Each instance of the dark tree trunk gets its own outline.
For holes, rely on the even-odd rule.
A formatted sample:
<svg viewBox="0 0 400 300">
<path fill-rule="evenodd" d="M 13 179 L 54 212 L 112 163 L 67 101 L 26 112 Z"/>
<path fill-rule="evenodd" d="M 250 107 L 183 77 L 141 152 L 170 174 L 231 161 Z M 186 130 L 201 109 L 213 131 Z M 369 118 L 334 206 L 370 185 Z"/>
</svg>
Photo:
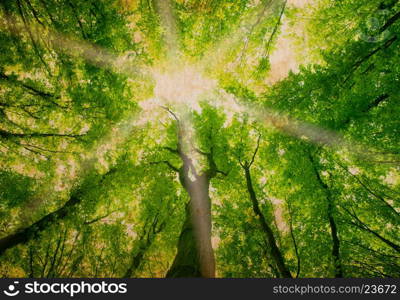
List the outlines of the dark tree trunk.
<svg viewBox="0 0 400 300">
<path fill-rule="evenodd" d="M 268 224 L 259 206 L 258 200 L 255 192 L 253 187 L 251 175 L 250 171 L 250 167 L 243 167 L 245 173 L 247 188 L 248 192 L 251 200 L 254 213 L 256 214 L 258 218 L 262 228 L 267 238 L 268 244 L 271 250 L 271 254 L 276 264 L 280 274 L 280 276 L 287 278 L 293 278 L 288 268 L 286 267 L 283 256 L 278 246 L 273 232 L 271 228 Z"/>
<path fill-rule="evenodd" d="M 142 245 L 139 248 L 137 252 L 132 258 L 131 263 L 128 268 L 123 277 L 124 278 L 128 278 L 132 277 L 135 273 L 136 270 L 138 269 L 142 262 L 144 255 L 149 247 L 150 247 L 150 244 L 149 244 L 145 243 L 147 244 Z"/>
<path fill-rule="evenodd" d="M 334 268 L 334 276 L 337 278 L 342 278 L 343 274 L 341 262 L 340 257 L 340 239 L 339 241 L 337 226 L 335 221 L 333 212 L 334 206 L 332 195 L 330 190 L 328 186 L 322 179 L 318 170 L 316 166 L 317 162 L 315 161 L 313 155 L 312 157 L 311 153 L 309 157 L 317 180 L 319 184 L 324 190 L 326 195 L 327 205 L 327 214 L 329 222 L 330 230 L 332 241 L 332 253 Z"/>
<path fill-rule="evenodd" d="M 40 219 L 34 223 L 26 227 L 19 230 L 15 233 L 9 235 L 0 239 L 0 255 L 2 255 L 6 250 L 18 245 L 26 243 L 32 239 L 33 239 L 39 234 L 46 229 L 64 219 L 71 214 L 82 201 L 81 195 L 81 190 L 78 189 L 75 193 L 72 194 L 70 198 L 63 206 L 56 210 L 44 216 Z M 106 177 L 112 173 L 116 172 L 116 168 L 111 168 L 108 172 L 102 175 L 98 183 L 101 184 Z"/>
<path fill-rule="evenodd" d="M 80 198 L 74 195 L 62 206 L 62 207 L 55 211 L 46 215 L 31 225 L 20 230 L 13 234 L 7 236 L 0 239 L 0 256 L 8 249 L 18 245 L 23 244 L 27 242 L 36 236 L 41 232 L 53 224 L 63 219 L 70 213 L 71 209 L 81 202 Z"/>
<path fill-rule="evenodd" d="M 166 224 L 166 222 L 159 219 L 158 212 L 151 222 L 146 222 L 143 227 L 142 234 L 140 234 L 139 239 L 134 243 L 139 245 L 136 248 L 134 244 L 134 250 L 132 253 L 132 257 L 131 262 L 123 277 L 124 278 L 129 278 L 135 275 L 136 270 L 139 268 L 147 251 L 152 245 L 157 235 L 162 231 Z"/>
<path fill-rule="evenodd" d="M 343 276 L 342 268 L 341 264 L 340 255 L 340 241 L 338 237 L 337 227 L 333 216 L 333 207 L 332 203 L 330 199 L 328 199 L 328 217 L 330 226 L 332 241 L 333 242 L 332 249 L 332 254 L 334 262 L 335 273 L 335 277 L 338 278 L 342 278 Z"/>
</svg>

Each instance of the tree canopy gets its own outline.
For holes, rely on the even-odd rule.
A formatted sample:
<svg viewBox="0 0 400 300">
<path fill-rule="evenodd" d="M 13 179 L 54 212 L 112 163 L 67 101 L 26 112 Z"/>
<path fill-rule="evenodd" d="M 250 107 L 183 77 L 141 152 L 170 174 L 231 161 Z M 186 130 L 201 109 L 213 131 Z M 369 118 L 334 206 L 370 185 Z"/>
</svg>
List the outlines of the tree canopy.
<svg viewBox="0 0 400 300">
<path fill-rule="evenodd" d="M 0 273 L 2 277 L 395 277 L 400 277 L 400 55 L 400 2 L 396 0 L 309 0 L 0 0 L 0 236 Z"/>
</svg>

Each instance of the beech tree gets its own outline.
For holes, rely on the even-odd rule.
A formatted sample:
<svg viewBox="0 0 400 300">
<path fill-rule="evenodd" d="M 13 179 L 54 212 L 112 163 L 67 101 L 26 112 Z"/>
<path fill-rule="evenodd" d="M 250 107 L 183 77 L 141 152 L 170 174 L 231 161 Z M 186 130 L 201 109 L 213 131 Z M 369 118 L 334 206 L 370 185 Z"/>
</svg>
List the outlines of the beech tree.
<svg viewBox="0 0 400 300">
<path fill-rule="evenodd" d="M 0 0 L 0 273 L 2 277 L 287 277 L 400 277 L 400 206 L 399 141 L 400 3 L 396 0 L 369 1 L 203 0 L 100 0 Z"/>
</svg>

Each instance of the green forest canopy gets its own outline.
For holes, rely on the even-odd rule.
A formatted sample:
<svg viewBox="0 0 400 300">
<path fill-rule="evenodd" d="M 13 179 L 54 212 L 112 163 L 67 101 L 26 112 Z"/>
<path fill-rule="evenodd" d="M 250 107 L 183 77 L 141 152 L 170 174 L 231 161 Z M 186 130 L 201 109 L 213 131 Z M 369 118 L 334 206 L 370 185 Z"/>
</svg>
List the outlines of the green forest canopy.
<svg viewBox="0 0 400 300">
<path fill-rule="evenodd" d="M 256 0 L 0 0 L 0 273 L 2 277 L 400 277 L 400 93 L 400 0 L 314 0 L 308 1 Z"/>
</svg>

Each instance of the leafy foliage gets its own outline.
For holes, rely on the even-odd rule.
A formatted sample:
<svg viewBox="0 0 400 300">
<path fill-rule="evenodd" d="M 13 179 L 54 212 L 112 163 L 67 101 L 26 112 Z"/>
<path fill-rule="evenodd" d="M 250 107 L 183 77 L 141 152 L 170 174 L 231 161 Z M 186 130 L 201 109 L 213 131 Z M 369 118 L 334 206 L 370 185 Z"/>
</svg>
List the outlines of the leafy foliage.
<svg viewBox="0 0 400 300">
<path fill-rule="evenodd" d="M 242 277 L 400 277 L 400 206 L 399 141 L 400 21 L 400 2 L 391 0 L 374 1 L 360 0 L 343 1 L 314 0 L 312 5 L 297 7 L 291 1 L 271 0 L 252 1 L 192 0 L 157 1 L 135 0 L 7 0 L 0 3 L 0 270 L 2 277 L 163 277 L 167 276 Z M 282 51 L 282 40 L 292 46 L 298 57 L 297 67 L 288 68 L 286 78 L 273 82 L 269 81 L 277 67 L 275 55 Z M 291 30 L 294 36 L 300 27 L 308 35 L 306 40 L 286 34 Z"/>
</svg>

